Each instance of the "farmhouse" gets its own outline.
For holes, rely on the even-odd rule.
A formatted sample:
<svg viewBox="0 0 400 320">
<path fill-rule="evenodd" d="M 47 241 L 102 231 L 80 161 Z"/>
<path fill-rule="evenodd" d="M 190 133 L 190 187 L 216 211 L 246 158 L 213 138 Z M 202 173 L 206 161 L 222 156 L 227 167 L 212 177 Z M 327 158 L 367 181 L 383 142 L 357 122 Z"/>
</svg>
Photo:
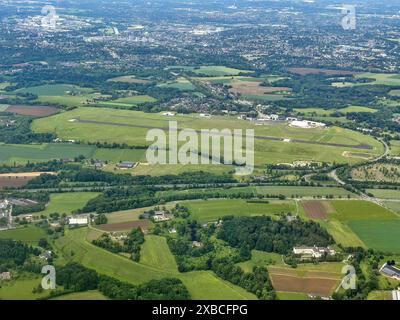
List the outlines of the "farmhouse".
<svg viewBox="0 0 400 320">
<path fill-rule="evenodd" d="M 311 121 L 305 120 L 294 120 L 296 121 L 291 121 L 290 124 L 291 127 L 302 128 L 322 128 L 326 127 L 326 124 L 324 123 Z"/>
<path fill-rule="evenodd" d="M 331 247 L 316 247 L 318 246 L 310 247 L 305 247 L 301 246 L 303 247 L 294 247 L 293 249 L 293 253 L 297 255 L 310 255 L 315 258 L 320 258 L 324 256 L 325 255 L 331 255 L 331 256 L 336 254 L 336 250 L 329 248 Z"/>
<path fill-rule="evenodd" d="M 69 225 L 83 226 L 88 225 L 88 219 L 87 217 L 83 217 L 81 218 L 69 218 Z"/>
<path fill-rule="evenodd" d="M 0 280 L 11 280 L 12 277 L 10 272 L 4 272 L 0 273 Z"/>
<path fill-rule="evenodd" d="M 387 263 L 386 263 L 381 267 L 380 271 L 382 274 L 386 276 L 400 281 L 400 269 L 399 269 L 393 265 L 391 265 Z"/>
<path fill-rule="evenodd" d="M 124 162 L 122 162 L 117 165 L 118 168 L 121 169 L 130 169 L 134 167 L 134 162 L 130 162 L 126 161 Z"/>
<path fill-rule="evenodd" d="M 155 211 L 153 218 L 155 222 L 166 221 L 171 220 L 171 215 L 168 214 L 164 211 Z"/>
</svg>

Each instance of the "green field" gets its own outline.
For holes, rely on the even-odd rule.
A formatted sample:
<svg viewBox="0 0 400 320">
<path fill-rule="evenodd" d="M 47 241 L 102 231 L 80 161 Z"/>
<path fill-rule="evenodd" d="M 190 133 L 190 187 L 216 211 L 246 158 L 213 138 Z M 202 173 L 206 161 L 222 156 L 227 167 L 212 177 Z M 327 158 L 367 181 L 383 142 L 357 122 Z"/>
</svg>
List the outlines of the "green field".
<svg viewBox="0 0 400 320">
<path fill-rule="evenodd" d="M 44 230 L 33 225 L 28 225 L 28 226 L 15 229 L 6 230 L 4 231 L 0 231 L 0 238 L 3 239 L 10 239 L 22 241 L 32 245 L 36 245 L 41 238 L 45 238 L 46 234 Z"/>
<path fill-rule="evenodd" d="M 141 264 L 147 265 L 167 270 L 177 271 L 178 269 L 175 259 L 171 253 L 165 238 L 160 236 L 152 235 L 147 235 L 145 238 L 145 242 L 142 246 L 141 250 L 140 261 Z"/>
<path fill-rule="evenodd" d="M 373 221 L 375 220 L 365 221 L 350 221 L 349 225 L 357 234 L 366 245 L 370 248 L 387 252 L 400 253 L 400 239 L 399 235 L 400 225 L 400 219 L 396 220 L 388 220 L 390 221 L 381 220 Z"/>
<path fill-rule="evenodd" d="M 351 147 L 360 144 L 369 144 L 374 149 L 362 151 L 374 156 L 383 153 L 383 147 L 379 142 L 368 136 L 362 134 L 337 127 L 322 129 L 307 130 L 296 128 L 292 128 L 284 124 L 269 126 L 256 126 L 251 122 L 238 120 L 232 117 L 215 116 L 210 119 L 205 119 L 195 115 L 178 115 L 174 117 L 167 117 L 160 114 L 149 114 L 137 111 L 85 107 L 66 112 L 44 119 L 36 119 L 31 128 L 36 132 L 53 132 L 63 139 L 72 139 L 84 142 L 91 142 L 124 143 L 137 146 L 146 146 L 150 144 L 145 138 L 150 128 L 168 128 L 169 121 L 179 121 L 179 128 L 191 128 L 196 130 L 217 128 L 236 129 L 255 129 L 255 161 L 256 169 L 262 169 L 268 163 L 289 163 L 300 160 L 307 161 L 321 161 L 343 163 L 357 163 L 361 159 L 344 156 L 343 152 L 354 152 L 358 150 Z M 347 145 L 349 147 L 337 147 L 303 143 L 285 142 L 269 140 L 262 137 L 275 137 L 287 139 L 293 138 L 313 142 L 335 143 Z"/>
<path fill-rule="evenodd" d="M 282 213 L 296 213 L 296 207 L 293 201 L 270 201 L 270 203 L 249 203 L 244 200 L 208 200 L 206 201 L 201 200 L 195 201 L 182 202 L 190 211 L 193 218 L 200 221 L 215 221 L 224 216 L 230 215 L 239 216 L 249 216 L 272 215 Z"/>
<path fill-rule="evenodd" d="M 130 106 L 132 105 L 134 106 L 145 103 L 149 102 L 153 102 L 157 101 L 157 100 L 147 95 L 136 95 L 138 96 L 134 96 L 121 98 L 115 100 L 99 103 L 102 105 Z"/>
<path fill-rule="evenodd" d="M 381 189 L 368 189 L 366 190 L 368 193 L 372 193 L 375 197 L 382 199 L 400 199 L 400 190 Z"/>
<path fill-rule="evenodd" d="M 256 299 L 254 295 L 217 277 L 211 271 L 200 271 L 185 273 L 179 273 L 175 271 L 142 264 L 112 253 L 95 246 L 86 241 L 87 232 L 87 228 L 79 228 L 81 229 L 68 230 L 64 236 L 55 241 L 55 246 L 57 251 L 61 256 L 58 260 L 59 262 L 76 261 L 81 263 L 87 267 L 97 270 L 100 273 L 134 284 L 138 284 L 147 282 L 153 279 L 159 279 L 167 277 L 177 277 L 183 281 L 193 299 L 221 299 L 225 300 Z"/>
<path fill-rule="evenodd" d="M 61 96 L 72 93 L 79 94 L 91 93 L 94 91 L 90 88 L 83 88 L 75 85 L 63 84 L 49 84 L 47 85 L 38 86 L 34 87 L 30 87 L 16 90 L 16 92 L 21 93 L 28 93 L 35 94 L 39 96 Z"/>
<path fill-rule="evenodd" d="M 94 159 L 108 161 L 115 163 L 122 161 L 130 161 L 135 162 L 144 161 L 145 155 L 146 150 L 142 149 L 112 149 L 98 148 L 91 157 Z"/>
<path fill-rule="evenodd" d="M 390 151 L 390 155 L 395 156 L 400 156 L 400 141 L 394 140 L 393 140 L 389 143 L 391 143 Z"/>
<path fill-rule="evenodd" d="M 108 300 L 108 298 L 106 297 L 100 292 L 96 290 L 90 290 L 90 291 L 71 293 L 63 295 L 62 295 L 52 299 L 50 300 Z"/>
<path fill-rule="evenodd" d="M 309 296 L 306 294 L 302 293 L 298 293 L 280 292 L 276 292 L 278 300 L 287 300 L 285 301 L 292 300 L 310 300 Z"/>
<path fill-rule="evenodd" d="M 194 91 L 196 88 L 190 81 L 185 78 L 181 77 L 174 81 L 170 81 L 165 83 L 160 84 L 157 86 L 164 88 L 170 88 L 177 89 L 183 91 Z"/>
<path fill-rule="evenodd" d="M 349 195 L 352 197 L 356 197 L 356 195 L 342 188 L 336 187 L 314 187 L 292 186 L 258 186 L 256 188 L 257 194 L 266 195 L 270 194 L 277 195 L 281 194 L 288 197 L 295 196 L 305 197 L 322 196 L 332 195 L 336 197 L 346 197 Z"/>
<path fill-rule="evenodd" d="M 363 201 L 351 200 L 349 201 L 331 201 L 331 202 L 337 212 L 333 214 L 334 218 L 341 221 L 368 220 L 392 220 L 398 218 L 393 213 L 382 207 L 374 203 Z"/>
<path fill-rule="evenodd" d="M 270 253 L 257 250 L 252 250 L 251 255 L 251 260 L 250 260 L 236 264 L 242 268 L 244 272 L 248 272 L 248 273 L 252 272 L 253 268 L 256 266 L 265 267 L 268 265 L 272 265 L 283 266 L 284 264 L 282 255 L 275 253 Z"/>
<path fill-rule="evenodd" d="M 70 193 L 62 193 L 58 194 L 54 193 L 50 195 L 50 201 L 45 210 L 35 214 L 39 215 L 43 215 L 47 216 L 52 213 L 57 213 L 62 214 L 64 213 L 68 215 L 75 211 L 84 207 L 88 201 L 96 197 L 100 193 L 90 192 L 74 192 Z"/>
<path fill-rule="evenodd" d="M 372 79 L 375 81 L 364 83 L 340 82 L 336 82 L 332 83 L 332 86 L 339 87 L 349 87 L 353 86 L 372 85 L 400 86 L 400 75 L 398 74 L 393 74 L 373 73 L 361 73 L 354 76 L 359 79 L 364 78 Z"/>
<path fill-rule="evenodd" d="M 353 247 L 358 246 L 376 249 L 380 250 L 398 252 L 400 242 L 396 239 L 400 224 L 400 220 L 397 215 L 383 207 L 371 202 L 354 200 L 346 201 L 330 201 L 335 212 L 329 214 L 328 220 L 324 221 L 318 220 L 321 225 L 326 228 L 329 233 L 334 237 L 335 241 L 345 246 L 349 246 Z"/>
<path fill-rule="evenodd" d="M 8 164 L 12 164 L 15 162 L 19 164 L 30 162 L 43 162 L 55 159 L 60 159 L 73 158 L 82 155 L 88 158 L 91 158 L 96 148 L 95 146 L 72 144 L 55 143 L 53 144 L 29 145 L 16 145 L 0 144 L 0 162 Z"/>
<path fill-rule="evenodd" d="M 391 291 L 373 291 L 368 294 L 367 300 L 392 300 L 392 295 Z"/>
<path fill-rule="evenodd" d="M 389 209 L 398 213 L 400 213 L 400 202 L 396 201 L 384 201 L 384 205 L 388 207 Z"/>
<path fill-rule="evenodd" d="M 14 280 L 10 282 L 2 282 L 0 288 L 0 300 L 34 300 L 45 297 L 49 296 L 49 291 L 44 290 L 43 292 L 39 293 L 32 293 L 33 288 L 37 287 L 41 282 L 41 278 L 21 278 L 23 279 Z"/>
</svg>

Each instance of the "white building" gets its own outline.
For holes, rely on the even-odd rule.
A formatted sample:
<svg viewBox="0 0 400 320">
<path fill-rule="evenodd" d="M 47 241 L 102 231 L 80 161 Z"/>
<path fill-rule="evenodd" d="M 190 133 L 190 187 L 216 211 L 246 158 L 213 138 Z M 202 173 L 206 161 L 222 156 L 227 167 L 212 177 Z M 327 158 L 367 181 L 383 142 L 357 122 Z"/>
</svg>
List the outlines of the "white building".
<svg viewBox="0 0 400 320">
<path fill-rule="evenodd" d="M 88 225 L 88 218 L 86 217 L 84 218 L 69 218 L 69 225 L 74 225 L 83 226 Z"/>
<path fill-rule="evenodd" d="M 293 253 L 297 255 L 310 255 L 315 258 L 320 258 L 324 256 L 325 254 L 328 255 L 335 255 L 336 251 L 335 250 L 330 248 L 331 247 L 319 247 L 315 246 L 313 247 L 294 247 L 293 249 Z"/>
<path fill-rule="evenodd" d="M 397 289 L 399 290 L 393 290 L 392 293 L 392 299 L 395 300 L 400 300 L 400 288 Z"/>
<path fill-rule="evenodd" d="M 306 129 L 311 128 L 322 128 L 326 127 L 326 124 L 324 123 L 311 121 L 305 120 L 294 120 L 296 121 L 291 121 L 290 124 L 291 127 L 302 128 Z"/>
</svg>

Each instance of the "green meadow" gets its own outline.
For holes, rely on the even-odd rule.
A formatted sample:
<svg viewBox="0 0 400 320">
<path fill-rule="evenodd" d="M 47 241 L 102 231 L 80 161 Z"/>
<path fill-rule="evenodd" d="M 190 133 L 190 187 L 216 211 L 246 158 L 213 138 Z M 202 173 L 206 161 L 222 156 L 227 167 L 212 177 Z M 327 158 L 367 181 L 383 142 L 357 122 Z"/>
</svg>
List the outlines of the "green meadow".
<svg viewBox="0 0 400 320">
<path fill-rule="evenodd" d="M 151 250 L 155 250 L 154 243 L 145 249 L 145 254 L 147 261 L 151 261 L 156 263 L 156 265 L 148 265 L 141 263 L 137 263 L 123 256 L 117 255 L 95 246 L 90 243 L 86 240 L 88 228 L 81 228 L 73 230 L 67 230 L 65 235 L 55 241 L 55 248 L 60 255 L 59 260 L 61 262 L 74 261 L 79 262 L 89 268 L 95 269 L 97 272 L 134 284 L 138 284 L 147 282 L 153 279 L 159 279 L 167 277 L 176 277 L 182 280 L 185 285 L 188 289 L 192 299 L 198 299 L 202 300 L 211 299 L 232 300 L 257 299 L 254 295 L 241 288 L 219 278 L 213 273 L 209 271 L 197 271 L 185 273 L 180 273 L 176 270 L 170 269 L 166 269 L 157 265 L 162 261 L 169 261 L 169 267 L 172 267 L 172 256 L 169 251 L 163 252 L 164 256 L 161 260 L 156 257 L 151 257 L 155 254 L 148 255 Z M 167 249 L 164 245 L 161 249 Z"/>
<path fill-rule="evenodd" d="M 44 298 L 49 296 L 49 292 L 45 290 L 40 293 L 33 293 L 32 290 L 40 285 L 41 281 L 41 278 L 28 278 L 26 279 L 21 279 L 15 280 L 8 282 L 2 282 L 0 289 L 0 300 L 35 300 L 40 298 Z"/>
<path fill-rule="evenodd" d="M 381 189 L 367 189 L 366 192 L 371 193 L 376 197 L 382 199 L 390 199 L 399 200 L 400 198 L 400 190 Z"/>
<path fill-rule="evenodd" d="M 22 241 L 32 245 L 36 245 L 39 241 L 41 238 L 45 238 L 46 234 L 44 230 L 40 228 L 33 225 L 28 225 L 28 226 L 16 228 L 17 229 L 12 229 L 1 231 L 0 232 L 0 239 L 10 239 Z"/>
<path fill-rule="evenodd" d="M 171 253 L 169 248 L 165 237 L 158 236 L 154 235 L 147 235 L 145 238 L 145 243 L 142 245 L 140 259 L 140 263 L 142 264 L 160 268 L 168 270 L 176 271 L 178 267 L 174 257 Z"/>
<path fill-rule="evenodd" d="M 332 127 L 324 129 L 306 129 L 292 128 L 285 124 L 266 126 L 256 126 L 250 122 L 232 118 L 215 116 L 210 119 L 205 119 L 195 115 L 178 115 L 174 117 L 167 117 L 160 114 L 149 114 L 137 111 L 85 107 L 66 112 L 44 119 L 36 119 L 31 128 L 36 132 L 52 132 L 64 139 L 73 139 L 85 142 L 89 141 L 93 142 L 97 141 L 111 143 L 116 142 L 139 146 L 146 146 L 151 144 L 145 140 L 149 128 L 168 128 L 169 121 L 177 121 L 180 128 L 191 128 L 196 130 L 217 128 L 236 129 L 255 129 L 255 161 L 256 169 L 262 169 L 265 164 L 272 163 L 292 162 L 300 160 L 309 161 L 321 161 L 343 163 L 358 163 L 360 159 L 344 156 L 344 152 L 357 151 L 350 146 L 361 144 L 369 144 L 373 149 L 362 151 L 375 156 L 383 153 L 383 146 L 376 140 L 360 133 L 337 127 Z M 269 137 L 287 139 L 299 139 L 311 142 L 322 142 L 348 145 L 348 147 L 336 147 L 313 144 L 276 141 L 270 140 Z"/>
<path fill-rule="evenodd" d="M 317 220 L 334 237 L 335 241 L 345 246 L 358 246 L 397 253 L 400 247 L 400 243 L 397 239 L 400 222 L 399 216 L 385 208 L 369 201 L 355 200 L 334 200 L 329 202 L 333 210 L 329 215 L 328 220 Z"/>
<path fill-rule="evenodd" d="M 247 73 L 253 73 L 253 71 L 236 69 L 237 68 L 231 68 L 223 66 L 203 66 L 199 67 L 181 66 L 170 66 L 172 67 L 168 67 L 168 69 L 179 69 L 184 70 L 191 71 L 197 74 L 211 77 L 230 76 L 236 76 L 242 73 L 244 74 Z"/>
<path fill-rule="evenodd" d="M 91 158 L 96 148 L 95 146 L 77 144 L 49 143 L 51 144 L 31 145 L 16 145 L 0 144 L 0 162 L 8 164 L 12 164 L 15 162 L 20 164 L 30 162 L 43 162 L 54 159 L 58 159 L 73 158 L 82 155 L 88 158 Z"/>
<path fill-rule="evenodd" d="M 49 84 L 33 87 L 24 88 L 16 90 L 17 93 L 28 93 L 35 94 L 39 96 L 61 96 L 72 93 L 75 94 L 87 93 L 91 93 L 94 91 L 90 88 L 83 88 L 75 85 L 65 84 Z"/>
<path fill-rule="evenodd" d="M 47 216 L 52 213 L 66 214 L 69 215 L 75 211 L 84 207 L 88 201 L 94 198 L 99 195 L 99 193 L 93 192 L 73 192 L 69 193 L 54 193 L 50 195 L 50 201 L 47 206 L 45 210 L 37 213 L 37 215 L 43 215 Z"/>
<path fill-rule="evenodd" d="M 228 199 L 226 200 L 206 200 L 188 201 L 183 203 L 189 210 L 193 218 L 199 221 L 215 221 L 222 217 L 230 215 L 237 216 L 248 216 L 273 215 L 282 213 L 286 214 L 290 212 L 295 215 L 296 211 L 296 204 L 292 201 L 282 201 L 272 200 L 268 203 L 252 203 L 244 200 Z"/>
<path fill-rule="evenodd" d="M 183 91 L 194 91 L 196 88 L 190 81 L 185 78 L 181 77 L 176 80 L 167 82 L 159 84 L 158 86 L 164 88 L 170 88 L 177 89 Z"/>
<path fill-rule="evenodd" d="M 350 221 L 349 225 L 366 245 L 369 248 L 386 252 L 396 253 L 400 253 L 400 239 L 399 235 L 400 225 L 400 219 L 395 220 L 384 220 L 354 221 Z"/>
</svg>

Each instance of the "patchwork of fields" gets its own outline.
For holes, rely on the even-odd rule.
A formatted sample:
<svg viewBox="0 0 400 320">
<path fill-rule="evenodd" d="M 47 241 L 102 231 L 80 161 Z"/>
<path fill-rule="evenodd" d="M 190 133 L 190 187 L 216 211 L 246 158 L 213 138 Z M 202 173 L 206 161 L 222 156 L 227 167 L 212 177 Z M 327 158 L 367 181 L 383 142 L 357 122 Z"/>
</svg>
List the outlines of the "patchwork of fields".
<svg viewBox="0 0 400 320">
<path fill-rule="evenodd" d="M 352 200 L 335 200 L 333 201 L 319 201 L 320 205 L 319 210 L 324 216 L 325 221 L 319 221 L 321 225 L 325 227 L 338 243 L 347 246 L 360 246 L 388 252 L 399 252 L 400 248 L 400 240 L 398 236 L 398 232 L 400 224 L 400 217 L 391 211 L 371 202 Z M 308 208 L 304 208 L 306 216 L 314 219 L 317 218 L 309 213 Z M 329 211 L 325 209 L 329 206 Z"/>
</svg>

